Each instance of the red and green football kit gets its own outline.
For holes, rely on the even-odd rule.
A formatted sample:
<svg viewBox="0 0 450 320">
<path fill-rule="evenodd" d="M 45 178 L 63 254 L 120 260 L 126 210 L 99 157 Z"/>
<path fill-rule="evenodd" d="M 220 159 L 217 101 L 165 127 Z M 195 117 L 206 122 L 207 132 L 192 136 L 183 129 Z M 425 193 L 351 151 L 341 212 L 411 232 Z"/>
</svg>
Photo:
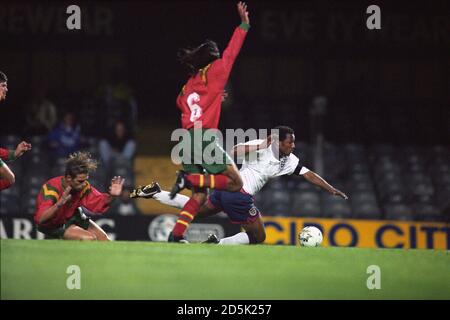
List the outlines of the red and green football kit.
<svg viewBox="0 0 450 320">
<path fill-rule="evenodd" d="M 189 130 L 190 137 L 183 147 L 183 151 L 190 150 L 190 152 L 182 155 L 183 170 L 187 172 L 186 180 L 191 187 L 223 190 L 227 189 L 230 178 L 222 174 L 233 161 L 223 148 L 219 145 L 218 140 L 212 135 L 204 136 L 204 129 L 218 129 L 223 93 L 234 63 L 241 49 L 250 26 L 244 22 L 235 29 L 227 47 L 223 52 L 222 57 L 214 61 L 201 69 L 186 82 L 177 98 L 177 107 L 182 111 L 181 120 L 182 128 Z M 199 211 L 200 205 L 195 199 L 191 198 L 185 205 L 181 211 L 173 231 L 175 237 L 181 237 L 190 223 Z M 213 145 L 214 155 L 204 151 Z M 201 141 L 194 139 L 194 135 L 200 137 Z M 208 174 L 204 174 L 205 170 Z"/>
<path fill-rule="evenodd" d="M 65 187 L 64 178 L 62 175 L 48 180 L 42 187 L 37 197 L 36 208 L 34 216 L 35 223 L 40 227 L 48 230 L 62 227 L 77 214 L 79 213 L 78 208 L 82 206 L 94 213 L 104 213 L 109 209 L 110 195 L 106 193 L 102 193 L 87 183 L 83 190 L 75 193 L 71 193 L 72 198 L 60 208 L 57 211 L 55 216 L 41 225 L 39 222 L 42 215 L 46 210 L 54 205 L 60 198 L 64 192 Z"/>
</svg>

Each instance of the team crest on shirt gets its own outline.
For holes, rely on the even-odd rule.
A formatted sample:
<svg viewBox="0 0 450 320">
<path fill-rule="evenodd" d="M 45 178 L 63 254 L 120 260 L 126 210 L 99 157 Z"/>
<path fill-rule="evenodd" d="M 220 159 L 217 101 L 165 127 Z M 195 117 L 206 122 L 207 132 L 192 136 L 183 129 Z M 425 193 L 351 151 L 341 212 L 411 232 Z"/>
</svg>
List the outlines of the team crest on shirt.
<svg viewBox="0 0 450 320">
<path fill-rule="evenodd" d="M 249 212 L 250 216 L 254 216 L 258 214 L 258 209 L 254 206 L 250 208 Z"/>
<path fill-rule="evenodd" d="M 283 170 L 289 158 L 290 157 L 284 156 L 286 157 L 282 157 L 280 160 L 280 169 Z"/>
</svg>

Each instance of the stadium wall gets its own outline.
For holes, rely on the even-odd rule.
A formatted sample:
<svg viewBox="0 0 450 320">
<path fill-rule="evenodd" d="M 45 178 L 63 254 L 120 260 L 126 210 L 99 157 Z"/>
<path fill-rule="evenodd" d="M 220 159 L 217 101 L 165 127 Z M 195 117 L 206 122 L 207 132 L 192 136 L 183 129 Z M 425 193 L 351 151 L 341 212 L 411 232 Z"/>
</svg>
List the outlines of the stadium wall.
<svg viewBox="0 0 450 320">
<path fill-rule="evenodd" d="M 177 220 L 177 216 L 170 214 L 164 214 L 156 216 L 128 216 L 94 215 L 90 218 L 95 221 L 108 235 L 112 240 L 149 241 L 166 241 Z M 0 219 L 0 239 L 44 239 L 44 235 L 37 230 L 31 215 L 10 214 L 12 215 L 2 215 Z M 203 219 L 200 223 L 193 223 L 186 234 L 192 242 L 198 242 L 206 239 L 210 233 L 217 234 L 220 238 L 230 236 L 239 232 L 241 227 L 229 223 L 227 218 L 219 216 Z"/>
<path fill-rule="evenodd" d="M 333 246 L 375 248 L 399 248 L 408 249 L 412 248 L 425 249 L 450 249 L 450 225 L 445 223 L 401 221 L 364 220 L 344 219 L 291 218 L 284 217 L 264 217 L 267 233 L 266 244 L 289 244 L 293 245 L 298 244 L 298 234 L 303 227 L 313 225 L 318 227 L 324 235 L 323 246 Z"/>
<path fill-rule="evenodd" d="M 400 221 L 304 218 L 284 217 L 264 217 L 267 235 L 265 244 L 286 245 L 298 245 L 298 234 L 303 227 L 313 225 L 321 229 L 324 235 L 322 246 L 360 247 L 367 248 L 438 249 L 450 250 L 450 225 L 443 223 Z M 176 220 L 177 216 L 172 214 L 165 214 L 154 216 L 95 216 L 91 218 L 104 229 L 113 240 L 160 241 L 165 241 Z M 37 231 L 31 215 L 3 215 L 0 220 L 0 239 L 43 239 L 44 235 Z M 221 216 L 204 219 L 199 223 L 193 223 L 188 231 L 188 237 L 193 242 L 198 242 L 206 239 L 209 233 L 216 233 L 220 238 L 232 235 L 240 231 L 240 226 L 229 223 L 227 217 Z"/>
</svg>

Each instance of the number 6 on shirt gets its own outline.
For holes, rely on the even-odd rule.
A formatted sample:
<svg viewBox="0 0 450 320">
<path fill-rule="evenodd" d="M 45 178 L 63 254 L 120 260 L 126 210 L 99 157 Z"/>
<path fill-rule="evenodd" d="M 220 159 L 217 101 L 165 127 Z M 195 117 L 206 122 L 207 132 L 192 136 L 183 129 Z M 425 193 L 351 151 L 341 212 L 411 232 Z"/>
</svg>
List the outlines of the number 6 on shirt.
<svg viewBox="0 0 450 320">
<path fill-rule="evenodd" d="M 202 111 L 201 107 L 197 104 L 200 100 L 200 96 L 195 92 L 194 92 L 190 94 L 187 99 L 187 103 L 191 111 L 190 121 L 193 122 L 197 120 L 201 117 L 202 113 Z"/>
</svg>

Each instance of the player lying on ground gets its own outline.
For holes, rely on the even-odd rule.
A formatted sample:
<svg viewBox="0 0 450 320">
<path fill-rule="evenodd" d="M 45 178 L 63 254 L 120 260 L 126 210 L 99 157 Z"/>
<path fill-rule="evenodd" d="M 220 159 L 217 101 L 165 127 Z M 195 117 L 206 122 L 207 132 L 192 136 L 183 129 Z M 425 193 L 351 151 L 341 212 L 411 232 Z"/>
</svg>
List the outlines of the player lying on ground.
<svg viewBox="0 0 450 320">
<path fill-rule="evenodd" d="M 0 190 L 6 189 L 15 183 L 15 176 L 14 174 L 4 161 L 10 160 L 14 160 L 23 155 L 24 152 L 31 150 L 31 144 L 23 141 L 17 145 L 16 150 L 9 150 L 0 148 Z M 7 86 L 7 78 L 5 74 L 0 71 L 0 101 L 6 100 Z"/>
<path fill-rule="evenodd" d="M 175 226 L 170 235 L 168 240 L 172 242 L 184 241 L 184 233 L 189 224 L 207 199 L 206 188 L 219 190 L 238 191 L 242 188 L 243 183 L 236 165 L 225 151 L 217 146 L 216 150 L 221 154 L 212 160 L 203 158 L 196 161 L 195 154 L 204 155 L 204 151 L 211 141 L 218 141 L 214 137 L 210 137 L 208 141 L 203 140 L 204 130 L 211 129 L 217 129 L 220 115 L 224 89 L 229 77 L 234 62 L 245 40 L 249 27 L 249 20 L 246 3 L 238 2 L 237 9 L 242 23 L 235 29 L 231 39 L 221 58 L 217 44 L 209 40 L 194 49 L 183 49 L 179 54 L 180 61 L 190 69 L 190 77 L 182 89 L 177 99 L 177 106 L 181 111 L 182 128 L 188 130 L 191 138 L 189 142 L 190 154 L 183 154 L 183 171 L 177 172 L 177 178 L 169 197 L 174 198 L 177 193 L 189 185 L 192 191 L 192 197 L 183 206 Z M 195 143 L 193 136 L 201 136 L 200 143 Z M 219 164 L 216 158 L 222 159 Z M 209 174 L 204 176 L 205 171 Z"/>
<path fill-rule="evenodd" d="M 102 193 L 90 185 L 88 181 L 89 173 L 95 170 L 97 166 L 97 162 L 91 158 L 89 153 L 82 152 L 78 152 L 71 155 L 66 161 L 65 175 L 53 178 L 49 180 L 43 185 L 41 190 L 38 195 L 36 209 L 34 216 L 34 220 L 37 225 L 38 230 L 43 233 L 49 238 L 71 240 L 98 240 L 105 241 L 110 240 L 107 235 L 96 223 L 92 221 L 83 213 L 82 206 L 94 213 L 103 213 L 107 211 L 112 200 L 121 194 L 124 181 L 121 177 L 114 177 L 111 182 L 108 193 Z"/>
<path fill-rule="evenodd" d="M 271 178 L 286 175 L 300 175 L 310 182 L 337 196 L 348 199 L 344 193 L 330 185 L 321 177 L 301 164 L 299 158 L 292 153 L 295 147 L 295 134 L 291 128 L 284 126 L 273 128 L 279 130 L 279 138 L 275 137 L 273 142 L 270 137 L 265 140 L 256 140 L 237 145 L 232 149 L 232 154 L 241 157 L 255 152 L 259 155 L 251 161 L 244 160 L 240 173 L 244 182 L 243 188 L 238 192 L 231 192 L 223 190 L 213 190 L 209 196 L 207 201 L 201 208 L 195 219 L 214 215 L 222 211 L 227 214 L 232 223 L 240 223 L 245 231 L 219 241 L 215 235 L 211 235 L 206 242 L 224 244 L 255 244 L 264 242 L 266 236 L 264 224 L 259 211 L 255 206 L 253 197 L 267 182 Z M 179 208 L 182 208 L 189 199 L 187 196 L 179 194 L 171 201 L 168 191 L 162 191 L 157 183 L 152 184 L 132 190 L 131 197 L 152 198 L 164 204 Z"/>
</svg>

